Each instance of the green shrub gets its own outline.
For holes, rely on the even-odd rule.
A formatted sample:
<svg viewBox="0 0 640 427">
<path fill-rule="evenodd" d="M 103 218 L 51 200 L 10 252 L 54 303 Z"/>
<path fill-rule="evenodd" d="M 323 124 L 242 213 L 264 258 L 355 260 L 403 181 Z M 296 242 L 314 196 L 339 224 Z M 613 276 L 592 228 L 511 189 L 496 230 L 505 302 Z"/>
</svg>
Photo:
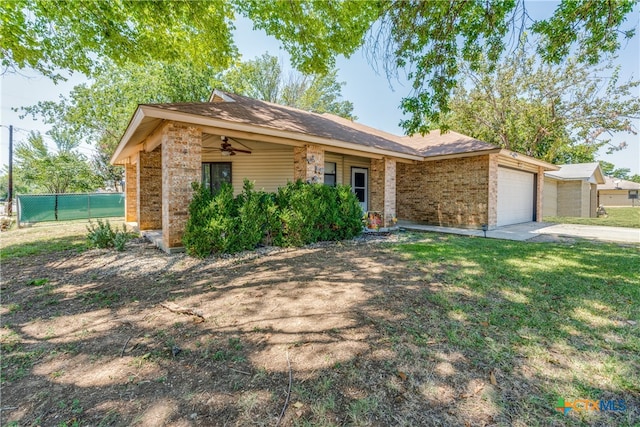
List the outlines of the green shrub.
<svg viewBox="0 0 640 427">
<path fill-rule="evenodd" d="M 91 247 L 100 248 L 114 248 L 119 251 L 124 251 L 126 242 L 131 239 L 132 235 L 127 232 L 124 223 L 122 226 L 122 230 L 114 230 L 108 220 L 104 221 L 104 222 L 98 219 L 96 224 L 90 223 L 87 227 L 88 233 L 87 238 Z"/>
<path fill-rule="evenodd" d="M 212 253 L 233 253 L 245 250 L 252 250 L 260 244 L 272 244 L 280 246 L 299 246 L 322 240 L 336 240 L 354 237 L 362 231 L 361 217 L 362 213 L 356 197 L 347 186 L 330 187 L 320 184 L 305 184 L 300 181 L 281 187 L 275 195 L 254 190 L 252 182 L 245 180 L 242 193 L 234 199 L 232 187 L 226 183 L 212 196 L 209 191 L 198 184 L 194 184 L 195 196 L 189 208 L 189 217 L 183 239 L 187 252 L 192 256 L 205 257 Z"/>
</svg>

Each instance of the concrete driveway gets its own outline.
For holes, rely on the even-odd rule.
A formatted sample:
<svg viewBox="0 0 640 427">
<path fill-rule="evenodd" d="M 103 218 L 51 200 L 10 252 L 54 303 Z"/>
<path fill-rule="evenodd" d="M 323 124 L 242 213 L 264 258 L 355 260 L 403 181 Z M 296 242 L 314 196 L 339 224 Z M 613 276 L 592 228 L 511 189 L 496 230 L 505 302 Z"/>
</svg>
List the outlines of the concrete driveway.
<svg viewBox="0 0 640 427">
<path fill-rule="evenodd" d="M 632 228 L 588 225 L 540 223 L 530 222 L 532 223 L 517 224 L 499 228 L 496 232 L 503 233 L 516 232 L 516 233 L 530 236 L 526 240 L 541 235 L 547 235 L 579 238 L 604 241 L 626 243 L 640 243 L 640 229 Z"/>
<path fill-rule="evenodd" d="M 584 239 L 624 243 L 633 243 L 640 244 L 640 229 L 634 228 L 582 225 L 529 222 L 501 227 L 487 232 L 486 238 L 493 238 L 510 240 L 525 241 L 539 236 L 583 238 Z M 443 227 L 417 224 L 404 221 L 398 223 L 400 228 L 417 231 L 429 231 L 482 237 L 484 233 L 480 230 Z"/>
</svg>

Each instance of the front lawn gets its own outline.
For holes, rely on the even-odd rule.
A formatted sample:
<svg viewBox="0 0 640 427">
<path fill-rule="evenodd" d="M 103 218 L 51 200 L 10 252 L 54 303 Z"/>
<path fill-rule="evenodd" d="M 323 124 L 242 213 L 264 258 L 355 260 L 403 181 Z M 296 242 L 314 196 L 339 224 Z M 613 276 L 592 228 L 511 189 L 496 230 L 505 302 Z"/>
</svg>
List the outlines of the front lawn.
<svg viewBox="0 0 640 427">
<path fill-rule="evenodd" d="M 400 233 L 381 241 L 360 240 L 316 245 L 299 249 L 267 249 L 234 257 L 194 259 L 183 254 L 167 255 L 140 240 L 131 241 L 126 252 L 98 250 L 51 252 L 3 260 L 1 327 L 3 408 L 0 425 L 276 425 L 284 408 L 281 426 L 491 425 L 634 426 L 640 424 L 640 248 L 582 242 L 575 244 L 517 242 L 443 235 Z M 615 411 L 571 411 L 566 415 L 555 409 L 563 398 L 566 404 L 578 399 L 616 403 Z"/>
<path fill-rule="evenodd" d="M 544 217 L 544 222 L 571 224 L 596 225 L 622 227 L 640 228 L 640 206 L 636 207 L 611 207 L 605 208 L 608 215 L 607 217 L 590 218 L 570 217 Z"/>
</svg>

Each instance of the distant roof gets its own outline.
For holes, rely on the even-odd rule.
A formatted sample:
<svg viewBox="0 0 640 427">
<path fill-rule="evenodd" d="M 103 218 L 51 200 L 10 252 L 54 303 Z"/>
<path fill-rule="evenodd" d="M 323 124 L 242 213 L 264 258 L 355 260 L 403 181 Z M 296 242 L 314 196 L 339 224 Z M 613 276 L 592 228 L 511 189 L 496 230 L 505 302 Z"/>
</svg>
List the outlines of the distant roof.
<svg viewBox="0 0 640 427">
<path fill-rule="evenodd" d="M 598 162 L 591 163 L 583 163 L 559 165 L 560 170 L 551 172 L 545 172 L 545 176 L 563 180 L 586 180 L 592 183 L 600 184 L 604 183 L 604 176 Z"/>
<path fill-rule="evenodd" d="M 640 190 L 640 183 L 632 182 L 634 181 L 623 180 L 616 178 L 607 176 L 605 179 L 605 183 L 597 186 L 598 190 Z"/>
</svg>

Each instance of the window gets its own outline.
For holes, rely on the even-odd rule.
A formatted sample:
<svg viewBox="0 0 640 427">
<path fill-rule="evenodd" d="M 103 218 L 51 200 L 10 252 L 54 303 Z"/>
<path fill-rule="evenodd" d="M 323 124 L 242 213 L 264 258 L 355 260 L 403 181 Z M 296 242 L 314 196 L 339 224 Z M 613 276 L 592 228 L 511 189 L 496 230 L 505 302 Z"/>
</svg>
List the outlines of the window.
<svg viewBox="0 0 640 427">
<path fill-rule="evenodd" d="M 202 162 L 202 185 L 207 188 L 213 193 L 220 189 L 222 183 L 232 183 L 232 177 L 231 173 L 232 167 L 232 162 Z"/>
<path fill-rule="evenodd" d="M 337 182 L 336 177 L 336 171 L 337 167 L 335 162 L 325 162 L 324 171 L 324 184 L 326 185 L 333 186 L 335 187 Z"/>
</svg>

